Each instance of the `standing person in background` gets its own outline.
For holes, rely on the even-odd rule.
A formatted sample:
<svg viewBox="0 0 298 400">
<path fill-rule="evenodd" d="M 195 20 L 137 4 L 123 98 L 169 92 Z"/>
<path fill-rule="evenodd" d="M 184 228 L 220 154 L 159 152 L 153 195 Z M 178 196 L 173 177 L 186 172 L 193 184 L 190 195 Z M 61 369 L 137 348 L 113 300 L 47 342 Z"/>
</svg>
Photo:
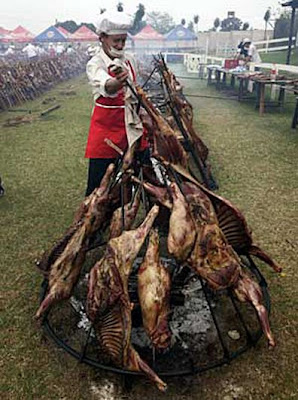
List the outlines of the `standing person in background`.
<svg viewBox="0 0 298 400">
<path fill-rule="evenodd" d="M 55 57 L 56 55 L 56 51 L 54 47 L 53 43 L 50 43 L 48 47 L 48 53 L 51 58 Z"/>
<path fill-rule="evenodd" d="M 59 42 L 56 47 L 56 52 L 57 56 L 59 56 L 63 54 L 65 50 L 65 49 L 62 43 Z"/>
<path fill-rule="evenodd" d="M 29 43 L 22 49 L 22 52 L 26 54 L 26 55 L 30 62 L 31 61 L 36 61 L 38 58 L 38 53 L 36 48 L 33 44 Z"/>
<path fill-rule="evenodd" d="M 15 55 L 15 46 L 12 44 L 11 43 L 5 52 L 4 55 L 5 56 L 11 57 Z"/>
<path fill-rule="evenodd" d="M 40 46 L 36 46 L 37 53 L 39 57 L 42 57 L 47 55 L 47 53 L 43 47 L 41 46 L 43 45 L 38 45 Z"/>
<path fill-rule="evenodd" d="M 105 143 L 105 139 L 109 139 L 122 150 L 125 151 L 141 138 L 138 144 L 140 150 L 144 150 L 148 145 L 146 140 L 143 136 L 143 127 L 140 119 L 136 111 L 137 107 L 137 101 L 126 84 L 126 80 L 132 83 L 136 82 L 136 67 L 134 59 L 125 53 L 124 49 L 128 30 L 131 25 L 130 18 L 123 12 L 107 12 L 102 15 L 97 31 L 102 48 L 87 62 L 87 75 L 93 90 L 94 104 L 85 156 L 89 161 L 88 181 L 86 195 L 87 197 L 95 188 L 99 186 L 109 164 L 117 159 L 119 154 Z"/>
<path fill-rule="evenodd" d="M 73 54 L 74 52 L 74 48 L 73 50 L 72 45 L 69 45 L 67 48 L 66 53 L 69 54 Z"/>
<path fill-rule="evenodd" d="M 242 60 L 246 57 L 247 57 L 248 53 L 248 50 L 244 48 L 244 43 L 243 38 L 237 47 L 237 59 Z"/>
<path fill-rule="evenodd" d="M 246 62 L 261 63 L 262 61 L 260 56 L 255 45 L 253 44 L 251 39 L 247 38 L 246 37 L 243 41 L 243 48 L 246 53 L 247 51 L 247 55 L 245 56 L 245 60 Z"/>
</svg>

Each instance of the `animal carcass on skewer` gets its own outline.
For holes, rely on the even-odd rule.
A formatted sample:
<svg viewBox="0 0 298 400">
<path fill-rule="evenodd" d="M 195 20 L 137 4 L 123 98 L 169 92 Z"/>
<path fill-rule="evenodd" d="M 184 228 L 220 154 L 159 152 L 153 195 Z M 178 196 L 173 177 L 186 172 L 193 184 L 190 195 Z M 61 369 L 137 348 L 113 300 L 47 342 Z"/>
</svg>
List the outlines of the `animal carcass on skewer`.
<svg viewBox="0 0 298 400">
<path fill-rule="evenodd" d="M 207 224 L 203 223 L 197 226 L 197 236 L 194 248 L 189 258 L 188 263 L 202 278 L 206 280 L 211 288 L 216 290 L 230 287 L 236 283 L 239 278 L 240 272 L 240 265 L 241 261 L 231 246 L 227 242 L 217 224 Z"/>
<path fill-rule="evenodd" d="M 131 231 L 125 231 L 118 237 L 110 240 L 107 246 L 103 257 L 92 269 L 90 273 L 88 294 L 87 301 L 87 312 L 90 319 L 93 323 L 97 338 L 101 348 L 114 364 L 120 367 L 135 371 L 143 371 L 151 380 L 155 382 L 160 390 L 165 390 L 166 385 L 140 357 L 131 344 L 131 306 L 128 290 L 128 279 L 134 261 L 159 211 L 159 206 L 154 206 L 149 213 L 144 221 L 139 228 Z"/>
<path fill-rule="evenodd" d="M 107 213 L 107 207 L 106 209 L 107 201 L 108 187 L 112 174 L 114 170 L 114 166 L 111 164 L 108 168 L 102 180 L 100 187 L 83 200 L 75 214 L 73 222 L 61 239 L 53 247 L 50 252 L 45 252 L 38 265 L 39 268 L 46 277 L 49 271 L 55 262 L 62 254 L 75 232 L 78 230 L 87 214 L 92 200 L 93 198 L 93 212 L 96 211 L 96 221 L 93 221 L 93 230 L 97 229 L 103 221 L 108 222 Z M 94 210 L 94 200 L 99 201 L 98 209 Z"/>
<path fill-rule="evenodd" d="M 195 229 L 197 233 L 196 241 L 189 259 L 189 264 L 200 276 L 208 281 L 209 286 L 216 290 L 230 287 L 236 282 L 239 277 L 241 260 L 227 241 L 219 227 L 217 217 L 211 201 L 205 193 L 190 184 L 183 184 L 184 189 L 188 189 L 188 193 L 186 197 L 190 205 L 191 210 L 195 223 Z"/>
<path fill-rule="evenodd" d="M 243 301 L 250 301 L 256 310 L 260 319 L 261 325 L 268 339 L 270 347 L 274 342 L 269 326 L 267 311 L 261 304 L 262 298 L 261 290 L 256 282 L 248 279 L 242 280 L 246 276 L 241 266 L 241 260 L 232 246 L 228 241 L 220 227 L 215 208 L 208 195 L 210 191 L 200 185 L 194 185 L 188 181 L 182 184 L 183 191 L 186 195 L 196 227 L 197 234 L 193 248 L 187 261 L 190 267 L 194 270 L 207 282 L 209 286 L 215 290 L 228 288 L 235 289 L 236 296 Z M 166 188 L 154 188 L 154 186 L 147 183 L 143 186 L 151 193 L 163 204 L 168 204 Z"/>
<path fill-rule="evenodd" d="M 255 309 L 259 318 L 263 331 L 268 339 L 269 347 L 275 347 L 275 341 L 270 328 L 267 310 L 262 303 L 263 299 L 262 291 L 258 283 L 248 276 L 248 274 L 241 270 L 240 277 L 234 287 L 232 288 L 238 299 L 243 302 L 250 302 Z"/>
<path fill-rule="evenodd" d="M 109 202 L 109 180 L 115 167 L 111 164 L 106 173 L 99 188 L 94 190 L 92 194 L 82 203 L 75 217 L 73 226 L 66 235 L 66 240 L 59 241 L 59 246 L 55 246 L 48 259 L 48 263 L 46 267 L 49 271 L 49 288 L 48 293 L 42 302 L 36 314 L 36 318 L 40 318 L 51 305 L 56 302 L 70 297 L 72 290 L 78 279 L 88 249 L 90 237 L 108 220 Z"/>
<path fill-rule="evenodd" d="M 138 271 L 138 294 L 142 313 L 143 325 L 154 347 L 158 349 L 166 349 L 170 343 L 171 333 L 169 329 L 168 323 L 170 292 L 170 275 L 166 267 L 162 265 L 159 255 L 159 238 L 157 230 L 151 230 L 149 242 L 145 257 Z"/>
<path fill-rule="evenodd" d="M 146 108 L 147 112 L 154 122 L 156 127 L 152 126 L 150 132 L 150 125 L 148 125 L 150 135 L 153 135 L 154 149 L 154 155 L 166 160 L 175 164 L 182 165 L 185 169 L 187 166 L 187 155 L 183 147 L 178 140 L 175 134 L 167 121 L 163 117 L 161 114 L 154 106 L 148 98 L 143 90 L 139 87 L 137 87 L 137 92 L 141 99 L 143 104 Z"/>
<path fill-rule="evenodd" d="M 238 208 L 229 201 L 211 191 L 201 184 L 192 176 L 189 173 L 186 169 L 181 166 L 165 162 L 164 163 L 166 166 L 172 168 L 188 181 L 183 184 L 186 185 L 190 188 L 191 187 L 196 191 L 198 189 L 206 194 L 211 201 L 218 219 L 218 223 L 230 245 L 231 245 L 237 253 L 245 255 L 249 254 L 257 257 L 266 263 L 277 272 L 281 272 L 282 269 L 267 253 L 254 243 L 247 223 L 244 216 Z M 190 182 L 195 184 L 191 186 Z"/>
<path fill-rule="evenodd" d="M 198 192 L 197 187 L 201 193 L 202 192 L 210 199 L 218 220 L 218 223 L 224 235 L 228 242 L 238 254 L 248 255 L 249 254 L 257 257 L 269 265 L 276 272 L 281 272 L 282 268 L 264 251 L 260 247 L 253 243 L 252 235 L 244 216 L 240 210 L 229 201 L 209 190 L 198 182 L 194 185 L 187 183 L 184 186 L 185 190 L 189 189 L 194 192 Z"/>
<path fill-rule="evenodd" d="M 124 226 L 122 227 L 123 222 L 122 221 L 122 207 L 119 207 L 113 214 L 112 219 L 110 225 L 110 239 L 120 236 L 123 230 L 127 230 L 131 229 L 139 208 L 140 202 L 140 193 L 139 189 L 135 197 L 133 203 L 127 203 L 124 207 Z"/>
<path fill-rule="evenodd" d="M 200 158 L 203 162 L 207 161 L 208 153 L 209 152 L 207 147 L 200 137 L 195 131 L 193 127 L 193 117 L 192 106 L 185 99 L 181 98 L 181 96 L 177 91 L 177 85 L 178 83 L 175 76 L 171 71 L 166 68 L 163 68 L 163 65 L 161 63 L 162 70 L 162 74 L 169 92 L 170 98 L 176 107 L 177 110 L 185 131 L 188 137 L 188 138 L 196 149 Z"/>
<path fill-rule="evenodd" d="M 172 209 L 169 224 L 168 240 L 167 241 L 169 253 L 175 257 L 179 262 L 185 261 L 193 247 L 196 236 L 196 226 L 187 202 L 176 183 L 171 183 L 170 188 L 173 201 Z"/>
<path fill-rule="evenodd" d="M 218 224 L 216 214 L 211 201 L 203 191 L 198 190 L 198 188 L 193 188 L 193 193 L 187 196 L 190 202 L 194 218 L 196 222 L 197 236 L 194 248 L 188 260 L 189 264 L 208 284 L 212 289 L 217 290 L 228 288 L 232 289 L 240 301 L 250 302 L 254 307 L 258 315 L 263 330 L 268 339 L 269 346 L 274 346 L 275 344 L 270 328 L 267 311 L 262 304 L 262 293 L 258 283 L 252 280 L 244 271 L 241 265 L 241 260 L 233 248 L 228 242 Z"/>
<path fill-rule="evenodd" d="M 164 206 L 171 210 L 171 213 L 169 221 L 169 230 L 167 242 L 169 253 L 175 257 L 180 262 L 185 261 L 189 255 L 195 241 L 196 233 L 195 225 L 188 203 L 178 187 L 177 183 L 171 183 L 167 190 L 166 188 L 157 187 L 148 182 L 140 182 L 137 178 L 132 178 L 134 181 L 139 183 Z M 172 199 L 171 202 L 170 195 Z"/>
</svg>

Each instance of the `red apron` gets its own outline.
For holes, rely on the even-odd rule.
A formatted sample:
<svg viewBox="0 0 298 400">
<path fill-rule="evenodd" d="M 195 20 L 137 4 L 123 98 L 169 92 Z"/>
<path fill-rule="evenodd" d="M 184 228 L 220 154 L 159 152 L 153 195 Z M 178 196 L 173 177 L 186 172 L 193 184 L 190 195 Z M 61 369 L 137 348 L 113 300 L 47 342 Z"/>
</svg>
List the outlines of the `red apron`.
<svg viewBox="0 0 298 400">
<path fill-rule="evenodd" d="M 104 140 L 108 138 L 122 150 L 125 152 L 128 146 L 125 123 L 125 113 L 124 90 L 123 88 L 118 91 L 116 98 L 106 97 L 100 96 L 96 101 L 91 120 L 85 155 L 86 158 L 116 158 L 120 155 L 116 151 L 106 144 Z M 141 150 L 145 149 L 148 145 L 146 139 L 145 141 L 142 136 L 141 143 Z M 127 64 L 131 70 L 134 82 L 135 82 L 135 73 L 130 62 L 126 61 Z M 109 69 L 108 72 L 111 77 L 116 76 Z"/>
</svg>

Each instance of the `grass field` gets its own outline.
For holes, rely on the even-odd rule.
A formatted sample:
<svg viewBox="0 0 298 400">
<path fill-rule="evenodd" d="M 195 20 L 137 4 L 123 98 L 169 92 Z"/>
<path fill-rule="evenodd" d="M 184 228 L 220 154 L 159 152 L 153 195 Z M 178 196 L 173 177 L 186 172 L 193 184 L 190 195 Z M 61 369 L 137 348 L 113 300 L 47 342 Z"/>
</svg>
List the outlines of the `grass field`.
<svg viewBox="0 0 298 400">
<path fill-rule="evenodd" d="M 262 62 L 269 62 L 281 64 L 285 64 L 286 63 L 287 55 L 287 51 L 279 51 L 275 52 L 270 52 L 266 54 L 265 53 L 261 53 Z M 291 55 L 291 57 L 290 64 L 293 65 L 298 66 L 298 49 L 294 49 Z"/>
<path fill-rule="evenodd" d="M 254 348 L 229 365 L 191 379 L 169 379 L 169 391 L 164 396 L 142 379 L 137 380 L 130 394 L 123 394 L 120 388 L 121 379 L 78 363 L 43 337 L 40 328 L 32 318 L 37 308 L 41 277 L 35 268 L 34 261 L 59 238 L 71 222 L 74 211 L 83 198 L 86 182 L 87 164 L 83 157 L 91 110 L 91 96 L 85 78 L 81 77 L 61 85 L 39 99 L 24 106 L 34 110 L 41 109 L 41 100 L 46 97 L 56 97 L 62 108 L 41 121 L 13 128 L 0 128 L 0 173 L 7 192 L 0 200 L 1 287 L 1 399 L 18 400 L 44 399 L 59 400 L 95 399 L 106 400 L 118 399 L 215 400 L 250 399 L 259 400 L 281 400 L 298 399 L 297 380 L 298 372 L 297 273 L 298 227 L 298 132 L 290 128 L 293 104 L 289 104 L 284 113 L 270 112 L 260 118 L 252 105 L 208 98 L 189 98 L 194 106 L 196 127 L 209 147 L 213 172 L 219 184 L 219 192 L 242 210 L 254 232 L 255 241 L 271 254 L 284 268 L 284 275 L 278 276 L 265 266 L 263 270 L 269 284 L 272 301 L 271 325 L 277 340 L 277 348 L 269 352 L 264 338 Z M 184 80 L 185 93 L 211 96 L 216 94 L 213 88 L 207 88 L 204 81 Z M 72 84 L 77 93 L 75 97 L 59 96 L 59 90 Z M 1 113 L 0 125 L 9 117 L 16 113 Z"/>
</svg>

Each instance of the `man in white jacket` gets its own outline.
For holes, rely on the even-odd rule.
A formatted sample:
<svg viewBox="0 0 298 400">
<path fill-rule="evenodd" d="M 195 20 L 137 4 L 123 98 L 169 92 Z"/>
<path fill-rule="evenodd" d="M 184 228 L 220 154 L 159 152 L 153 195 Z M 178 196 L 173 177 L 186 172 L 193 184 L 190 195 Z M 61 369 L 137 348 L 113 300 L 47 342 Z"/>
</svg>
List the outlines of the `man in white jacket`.
<svg viewBox="0 0 298 400">
<path fill-rule="evenodd" d="M 139 150 L 144 151 L 148 145 L 146 140 L 143 136 L 143 127 L 141 121 L 136 112 L 137 101 L 126 84 L 128 80 L 132 86 L 136 81 L 136 67 L 134 58 L 125 53 L 124 49 L 128 30 L 131 25 L 131 19 L 123 12 L 107 12 L 102 15 L 97 31 L 102 46 L 89 61 L 87 65 L 87 75 L 94 95 L 94 104 L 85 155 L 89 160 L 88 184 L 86 192 L 87 196 L 99 185 L 108 165 L 116 160 L 119 154 L 105 142 L 107 138 L 116 145 L 124 152 L 138 140 Z"/>
</svg>

